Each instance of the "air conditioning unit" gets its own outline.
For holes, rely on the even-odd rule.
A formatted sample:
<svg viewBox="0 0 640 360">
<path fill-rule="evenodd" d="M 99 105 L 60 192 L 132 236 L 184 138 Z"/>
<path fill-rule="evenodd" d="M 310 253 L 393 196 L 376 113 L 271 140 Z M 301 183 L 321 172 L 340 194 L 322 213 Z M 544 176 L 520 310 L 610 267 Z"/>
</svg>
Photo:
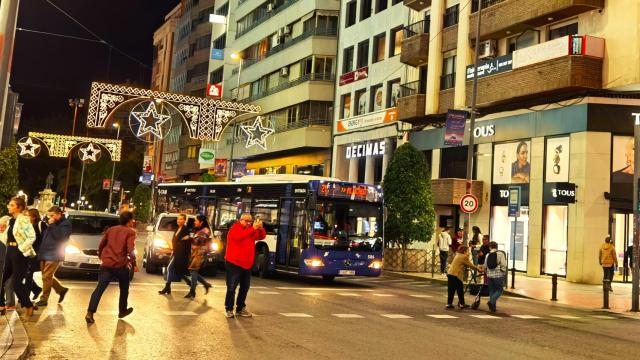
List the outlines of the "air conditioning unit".
<svg viewBox="0 0 640 360">
<path fill-rule="evenodd" d="M 479 46 L 479 58 L 482 59 L 488 58 L 492 58 L 496 56 L 497 48 L 496 40 L 490 39 L 492 40 L 487 40 L 480 43 Z"/>
<path fill-rule="evenodd" d="M 289 75 L 289 71 L 288 67 L 284 67 L 280 69 L 280 76 L 284 77 Z"/>
<path fill-rule="evenodd" d="M 291 27 L 292 26 L 288 25 L 283 28 L 283 34 L 286 35 L 290 35 L 291 33 Z"/>
<path fill-rule="evenodd" d="M 267 12 L 272 12 L 274 9 L 274 5 L 273 3 L 269 3 L 267 6 Z"/>
</svg>

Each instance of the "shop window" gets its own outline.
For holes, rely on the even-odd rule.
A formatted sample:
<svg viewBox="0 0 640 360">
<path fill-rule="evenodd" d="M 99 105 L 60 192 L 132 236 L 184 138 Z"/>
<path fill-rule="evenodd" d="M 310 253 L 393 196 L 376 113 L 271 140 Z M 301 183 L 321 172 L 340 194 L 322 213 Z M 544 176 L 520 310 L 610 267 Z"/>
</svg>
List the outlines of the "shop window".
<svg viewBox="0 0 640 360">
<path fill-rule="evenodd" d="M 388 0 L 376 0 L 376 7 L 375 12 L 377 13 L 387 9 L 388 5 Z"/>
<path fill-rule="evenodd" d="M 361 5 L 360 3 L 361 10 L 360 17 L 360 21 L 361 21 L 370 17 L 371 16 L 372 8 L 372 0 L 362 0 Z"/>
<path fill-rule="evenodd" d="M 464 179 L 466 178 L 467 156 L 468 146 L 459 146 L 457 147 L 441 148 L 440 163 L 440 178 L 457 178 Z M 477 161 L 474 161 L 472 178 L 476 180 L 476 175 Z"/>
<path fill-rule="evenodd" d="M 384 60 L 385 56 L 386 40 L 386 33 L 382 33 L 380 34 L 375 36 L 373 40 L 373 44 L 372 63 L 378 62 L 379 61 Z"/>
<path fill-rule="evenodd" d="M 549 32 L 549 40 L 553 40 L 559 38 L 569 35 L 577 35 L 578 33 L 578 22 L 577 22 L 557 27 L 552 27 Z"/>
<path fill-rule="evenodd" d="M 375 85 L 370 88 L 370 92 L 369 111 L 373 112 L 374 111 L 378 111 L 383 109 L 383 91 L 382 84 L 377 84 L 379 85 Z"/>
<path fill-rule="evenodd" d="M 452 88 L 455 86 L 455 78 L 456 72 L 455 74 L 456 62 L 456 55 L 452 55 L 443 59 L 443 66 L 441 80 L 441 85 L 439 89 L 444 90 Z"/>
<path fill-rule="evenodd" d="M 394 79 L 396 80 L 392 80 L 387 83 L 387 108 L 397 106 L 397 102 L 400 95 L 400 79 Z"/>
<path fill-rule="evenodd" d="M 367 107 L 367 96 L 366 89 L 360 89 L 355 92 L 355 103 L 356 107 L 355 111 L 355 115 L 361 115 L 366 113 Z"/>
<path fill-rule="evenodd" d="M 347 73 L 353 70 L 353 67 L 354 47 L 352 46 L 343 50 L 343 59 L 342 74 Z"/>
<path fill-rule="evenodd" d="M 390 30 L 390 38 L 389 57 L 401 54 L 401 48 L 404 36 L 403 25 L 398 27 Z"/>
<path fill-rule="evenodd" d="M 368 65 L 369 47 L 369 41 L 368 39 L 364 41 L 363 41 L 358 44 L 357 63 L 357 64 L 356 68 L 360 68 L 364 67 Z"/>
<path fill-rule="evenodd" d="M 545 220 L 544 227 L 543 250 L 544 257 L 543 258 L 542 269 L 543 273 L 549 274 L 566 275 L 567 252 L 568 242 L 567 234 L 568 224 L 568 207 L 565 205 L 547 205 L 545 208 Z"/>
<path fill-rule="evenodd" d="M 305 175 L 320 176 L 324 176 L 324 165 L 320 164 L 318 165 L 294 166 L 294 173 L 297 174 Z"/>
<path fill-rule="evenodd" d="M 282 174 L 286 174 L 286 166 L 281 166 L 268 167 L 260 168 L 257 172 L 261 175 L 265 175 Z"/>
<path fill-rule="evenodd" d="M 356 15 L 357 1 L 353 0 L 348 3 L 347 2 L 346 11 L 346 21 L 345 28 L 347 28 L 355 24 L 356 22 Z"/>
<path fill-rule="evenodd" d="M 527 271 L 528 240 L 529 236 L 528 230 L 529 226 L 528 206 L 521 206 L 520 216 L 516 219 L 508 216 L 508 206 L 493 206 L 491 212 L 491 240 L 498 243 L 498 249 L 503 251 L 507 254 L 508 268 L 512 268 L 513 260 L 512 254 L 515 254 L 515 269 L 519 271 Z M 513 241 L 514 237 L 514 229 L 515 231 L 515 246 Z"/>
<path fill-rule="evenodd" d="M 341 118 L 345 119 L 351 117 L 351 94 L 344 94 L 346 95 L 342 95 L 341 104 Z"/>
</svg>

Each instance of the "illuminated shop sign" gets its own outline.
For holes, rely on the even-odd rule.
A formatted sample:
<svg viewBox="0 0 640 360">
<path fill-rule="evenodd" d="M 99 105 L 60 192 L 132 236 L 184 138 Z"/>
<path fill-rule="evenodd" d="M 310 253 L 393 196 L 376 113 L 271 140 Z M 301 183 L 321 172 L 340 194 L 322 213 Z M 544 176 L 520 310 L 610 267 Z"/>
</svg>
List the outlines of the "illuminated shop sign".
<svg viewBox="0 0 640 360">
<path fill-rule="evenodd" d="M 574 183 L 562 182 L 557 182 L 553 183 L 544 183 L 544 191 L 543 200 L 545 204 L 567 204 L 576 202 L 576 186 Z"/>
<path fill-rule="evenodd" d="M 382 191 L 378 187 L 359 184 L 354 184 L 331 182 L 325 182 L 320 184 L 317 191 L 319 196 L 337 198 L 346 198 L 354 200 L 381 201 Z"/>
<path fill-rule="evenodd" d="M 384 155 L 385 149 L 385 140 L 380 140 L 380 141 L 364 143 L 354 145 L 346 147 L 346 159 L 351 159 L 363 157 L 375 156 Z"/>
</svg>

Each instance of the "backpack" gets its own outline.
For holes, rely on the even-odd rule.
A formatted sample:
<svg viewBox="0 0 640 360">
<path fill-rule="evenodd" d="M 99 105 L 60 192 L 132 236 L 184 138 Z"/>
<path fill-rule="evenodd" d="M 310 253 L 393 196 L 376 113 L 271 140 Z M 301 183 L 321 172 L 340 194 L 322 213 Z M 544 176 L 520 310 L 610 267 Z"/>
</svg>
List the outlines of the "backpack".
<svg viewBox="0 0 640 360">
<path fill-rule="evenodd" d="M 492 270 L 496 268 L 498 264 L 497 261 L 497 251 L 489 254 L 486 259 L 486 264 L 487 268 Z"/>
</svg>

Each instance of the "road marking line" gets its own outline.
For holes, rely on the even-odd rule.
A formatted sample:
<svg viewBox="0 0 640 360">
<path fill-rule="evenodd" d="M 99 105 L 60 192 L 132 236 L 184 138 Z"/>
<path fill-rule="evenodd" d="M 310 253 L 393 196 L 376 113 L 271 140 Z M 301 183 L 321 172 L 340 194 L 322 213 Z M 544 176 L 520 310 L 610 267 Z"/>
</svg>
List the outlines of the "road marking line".
<svg viewBox="0 0 640 360">
<path fill-rule="evenodd" d="M 434 296 L 430 295 L 416 294 L 412 294 L 409 296 L 419 298 L 430 298 Z"/>
<path fill-rule="evenodd" d="M 119 313 L 119 311 L 99 311 L 101 312 L 97 312 L 93 315 L 118 315 Z"/>
<path fill-rule="evenodd" d="M 455 319 L 460 317 L 449 315 L 441 315 L 435 314 L 433 315 L 427 315 L 427 316 L 438 319 Z"/>
<path fill-rule="evenodd" d="M 198 314 L 192 311 L 164 311 L 163 314 L 170 316 L 197 316 Z"/>
<path fill-rule="evenodd" d="M 338 295 L 343 296 L 358 297 L 362 296 L 361 294 L 351 293 L 338 293 Z"/>
<path fill-rule="evenodd" d="M 501 318 L 496 316 L 490 315 L 469 315 L 472 317 L 482 319 L 499 319 Z"/>
<path fill-rule="evenodd" d="M 364 318 L 364 316 L 356 314 L 332 314 L 332 316 L 339 318 Z"/>
<path fill-rule="evenodd" d="M 302 313 L 280 313 L 280 315 L 282 315 L 286 317 L 293 317 L 310 318 L 314 316 L 308 314 Z"/>
<path fill-rule="evenodd" d="M 433 285 L 430 284 L 416 284 L 411 286 L 422 287 L 429 287 Z"/>
<path fill-rule="evenodd" d="M 251 289 L 268 289 L 268 287 L 264 286 L 250 286 Z"/>
<path fill-rule="evenodd" d="M 539 316 L 529 315 L 510 315 L 510 317 L 518 318 L 523 319 L 540 319 L 540 317 Z"/>
<path fill-rule="evenodd" d="M 413 317 L 401 314 L 381 314 L 381 316 L 392 319 L 409 319 Z"/>
<path fill-rule="evenodd" d="M 270 291 L 258 291 L 259 294 L 268 295 L 277 295 L 281 294 L 280 292 Z"/>
<path fill-rule="evenodd" d="M 391 294 L 373 294 L 373 296 L 384 297 L 394 297 L 397 295 Z"/>
<path fill-rule="evenodd" d="M 413 282 L 413 280 L 399 279 L 397 280 L 370 280 L 367 282 L 374 283 L 394 283 L 409 282 Z"/>
<path fill-rule="evenodd" d="M 550 316 L 563 319 L 579 319 L 581 318 L 576 316 L 570 315 L 550 315 Z"/>
<path fill-rule="evenodd" d="M 294 290 L 313 291 L 345 291 L 345 288 L 332 288 L 302 287 L 275 287 L 275 289 L 284 290 Z M 348 289 L 349 291 L 366 292 L 371 292 L 375 290 L 370 289 Z"/>
<path fill-rule="evenodd" d="M 592 317 L 599 319 L 609 320 L 616 319 L 618 318 L 610 316 L 602 315 L 592 315 Z"/>
<path fill-rule="evenodd" d="M 298 292 L 299 295 L 312 296 L 318 296 L 322 295 L 320 293 L 310 292 Z"/>
</svg>

